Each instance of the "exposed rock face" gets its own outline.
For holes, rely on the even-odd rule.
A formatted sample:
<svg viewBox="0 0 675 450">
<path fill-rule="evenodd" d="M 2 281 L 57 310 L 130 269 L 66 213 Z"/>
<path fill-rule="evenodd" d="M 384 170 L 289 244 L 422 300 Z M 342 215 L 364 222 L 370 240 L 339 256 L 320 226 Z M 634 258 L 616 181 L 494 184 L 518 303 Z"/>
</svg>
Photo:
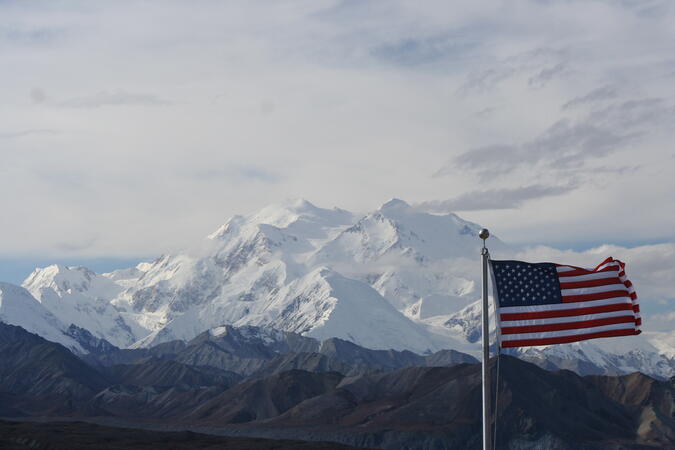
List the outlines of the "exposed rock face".
<svg viewBox="0 0 675 450">
<path fill-rule="evenodd" d="M 473 356 L 452 350 L 443 350 L 430 355 L 422 356 L 409 351 L 374 350 L 361 347 L 353 343 L 336 338 L 328 339 L 322 342 L 295 333 L 251 326 L 235 327 L 229 325 L 206 331 L 188 342 L 170 341 L 150 348 L 130 349 L 118 349 L 107 343 L 95 342 L 102 350 L 98 353 L 93 350 L 83 358 L 94 365 L 106 366 L 144 362 L 149 358 L 168 359 L 191 366 L 210 367 L 232 372 L 245 376 L 263 376 L 294 369 L 300 369 L 315 372 L 336 371 L 350 376 L 395 370 L 403 367 L 432 365 L 448 366 L 466 362 L 478 362 Z"/>
<path fill-rule="evenodd" d="M 665 448 L 675 442 L 675 429 L 673 419 L 675 415 L 675 407 L 672 400 L 673 393 L 675 389 L 675 377 L 664 383 L 660 383 L 639 373 L 635 373 L 620 377 L 588 377 L 589 382 L 598 387 L 602 393 L 617 402 L 627 406 L 631 411 L 634 418 L 634 423 L 637 427 L 637 433 L 640 440 L 646 442 L 653 442 L 661 444 Z"/>
<path fill-rule="evenodd" d="M 113 350 L 103 345 L 107 362 L 116 351 L 131 361 L 126 364 L 89 366 L 61 345 L 47 341 L 16 326 L 0 324 L 0 413 L 13 416 L 38 415 L 112 418 L 138 425 L 144 420 L 170 427 L 213 427 L 231 434 L 332 441 L 387 449 L 476 448 L 480 446 L 481 406 L 480 365 L 464 363 L 447 367 L 429 367 L 425 364 L 456 362 L 471 356 L 446 352 L 425 356 L 404 352 L 368 350 L 337 339 L 321 343 L 271 331 L 227 329 L 227 334 L 209 333 L 186 344 L 166 343 L 151 349 Z M 674 402 L 675 380 L 660 381 L 638 373 L 618 377 L 596 376 L 582 377 L 570 371 L 551 372 L 507 355 L 500 359 L 497 448 L 675 448 Z M 230 364 L 243 363 L 249 350 L 261 366 L 247 377 L 212 366 L 193 365 L 178 361 L 184 351 L 194 352 L 200 345 L 211 349 L 219 342 L 218 353 L 230 355 Z M 490 369 L 496 377 L 495 359 Z"/>
<path fill-rule="evenodd" d="M 640 374 L 617 377 L 581 377 L 569 371 L 549 372 L 505 355 L 501 360 L 498 441 L 498 447 L 537 448 L 548 445 L 558 448 L 638 448 L 642 445 L 657 448 L 669 448 L 675 445 L 673 411 L 673 383 L 658 381 Z M 385 448 L 425 448 L 444 445 L 448 448 L 471 448 L 480 446 L 481 403 L 480 365 L 461 365 L 449 368 L 417 367 L 403 369 L 393 372 L 344 379 L 335 390 L 302 403 L 267 423 L 282 426 L 321 427 L 327 432 L 345 427 L 355 431 L 341 441 L 364 445 L 379 440 Z"/>
<path fill-rule="evenodd" d="M 108 377 L 91 368 L 62 345 L 50 342 L 17 326 L 0 323 L 0 391 L 13 399 L 4 404 L 25 413 L 40 412 L 59 414 L 67 414 L 83 407 L 83 403 L 111 382 Z"/>
<path fill-rule="evenodd" d="M 344 376 L 336 372 L 314 373 L 297 370 L 292 370 L 263 378 L 244 382 L 195 408 L 184 418 L 201 423 L 217 425 L 258 421 L 276 417 L 304 401 L 334 390 Z"/>
<path fill-rule="evenodd" d="M 189 388 L 215 386 L 227 389 L 243 378 L 235 373 L 216 369 L 208 366 L 197 367 L 166 359 L 155 359 L 151 358 L 141 363 L 125 365 L 118 365 L 110 367 L 105 371 L 111 379 L 120 384 L 140 386 L 174 387 L 176 386 Z"/>
</svg>

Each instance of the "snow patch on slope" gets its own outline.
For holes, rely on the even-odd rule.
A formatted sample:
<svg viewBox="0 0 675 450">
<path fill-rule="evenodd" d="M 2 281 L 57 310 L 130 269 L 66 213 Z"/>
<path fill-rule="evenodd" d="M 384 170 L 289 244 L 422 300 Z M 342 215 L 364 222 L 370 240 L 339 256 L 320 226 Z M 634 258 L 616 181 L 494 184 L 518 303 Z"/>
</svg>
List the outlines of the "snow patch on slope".
<svg viewBox="0 0 675 450">
<path fill-rule="evenodd" d="M 28 331 L 39 335 L 47 340 L 61 344 L 73 351 L 82 354 L 87 353 L 75 340 L 65 334 L 66 326 L 45 308 L 24 288 L 8 283 L 0 282 L 0 321 L 8 324 L 21 326 Z"/>
<path fill-rule="evenodd" d="M 63 323 L 68 325 L 73 324 L 87 330 L 97 337 L 105 339 L 117 346 L 124 347 L 136 341 L 138 337 L 114 307 L 110 304 L 110 300 L 122 292 L 123 287 L 108 277 L 99 275 L 84 267 L 68 267 L 60 265 L 53 265 L 45 268 L 38 268 L 24 281 L 23 285 L 40 303 Z"/>
</svg>

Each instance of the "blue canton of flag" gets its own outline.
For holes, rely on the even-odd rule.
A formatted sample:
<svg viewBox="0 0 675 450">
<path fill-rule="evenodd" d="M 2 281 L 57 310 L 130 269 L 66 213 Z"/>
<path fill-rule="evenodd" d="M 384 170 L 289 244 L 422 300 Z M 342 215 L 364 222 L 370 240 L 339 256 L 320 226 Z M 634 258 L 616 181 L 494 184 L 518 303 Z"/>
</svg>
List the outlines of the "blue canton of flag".
<svg viewBox="0 0 675 450">
<path fill-rule="evenodd" d="M 491 261 L 500 307 L 534 305 L 557 303 L 562 303 L 562 297 L 555 264 L 549 263 L 529 263 L 518 261 Z"/>
</svg>

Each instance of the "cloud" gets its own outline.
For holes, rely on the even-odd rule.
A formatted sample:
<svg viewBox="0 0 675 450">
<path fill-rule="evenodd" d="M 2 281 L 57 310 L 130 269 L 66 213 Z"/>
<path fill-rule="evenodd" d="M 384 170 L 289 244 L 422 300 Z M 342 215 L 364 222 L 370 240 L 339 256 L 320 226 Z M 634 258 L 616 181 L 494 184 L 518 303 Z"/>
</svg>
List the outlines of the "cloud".
<svg viewBox="0 0 675 450">
<path fill-rule="evenodd" d="M 470 73 L 457 91 L 461 95 L 468 95 L 474 93 L 482 93 L 492 91 L 505 81 L 525 75 L 527 79 L 527 86 L 534 88 L 542 87 L 555 77 L 561 76 L 567 72 L 567 56 L 565 51 L 557 48 L 539 47 L 513 55 L 496 62 L 491 61 L 488 67 Z"/>
<path fill-rule="evenodd" d="M 60 28 L 50 27 L 11 26 L 0 26 L 0 41 L 8 41 L 15 44 L 26 45 L 40 45 L 49 44 L 58 39 L 62 38 L 66 35 L 66 31 Z"/>
<path fill-rule="evenodd" d="M 582 96 L 578 96 L 570 100 L 563 105 L 561 109 L 567 109 L 579 106 L 581 105 L 594 104 L 602 101 L 615 99 L 618 94 L 615 88 L 610 86 L 603 86 L 589 92 Z"/>
<path fill-rule="evenodd" d="M 635 130 L 644 129 L 645 131 L 654 129 L 665 126 L 670 126 L 675 116 L 675 105 L 669 103 L 666 98 L 642 98 L 640 99 L 633 99 L 612 103 L 601 109 L 592 111 L 589 115 L 586 121 L 596 123 L 600 126 L 617 130 L 624 129 Z"/>
<path fill-rule="evenodd" d="M 91 237 L 91 238 L 70 242 L 59 242 L 54 244 L 54 247 L 57 251 L 67 253 L 75 253 L 82 252 L 92 247 L 96 242 L 97 238 Z"/>
<path fill-rule="evenodd" d="M 469 76 L 464 84 L 459 88 L 458 93 L 463 94 L 470 94 L 474 92 L 483 92 L 491 90 L 493 88 L 499 83 L 509 78 L 518 72 L 515 67 L 506 67 L 490 68 L 476 73 Z"/>
<path fill-rule="evenodd" d="M 667 14 L 672 7 L 672 3 L 667 0 L 615 0 L 615 4 L 619 5 L 636 14 L 636 15 L 648 18 L 652 18 L 660 15 Z"/>
<path fill-rule="evenodd" d="M 455 62 L 471 52 L 478 45 L 478 41 L 472 39 L 459 32 L 453 34 L 432 36 L 421 38 L 410 37 L 393 42 L 384 43 L 376 46 L 370 51 L 372 56 L 384 62 L 402 66 L 412 67 L 443 62 L 445 64 Z"/>
<path fill-rule="evenodd" d="M 205 2 L 198 7 L 184 2 L 93 2 L 74 0 L 55 8 L 34 2 L 0 2 L 0 44 L 4 69 L 0 73 L 4 96 L 0 109 L 0 192 L 3 210 L 0 220 L 1 255 L 41 254 L 46 257 L 129 257 L 158 254 L 191 245 L 234 214 L 245 214 L 285 198 L 311 196 L 319 204 L 367 212 L 394 195 L 417 203 L 449 198 L 456 203 L 485 196 L 483 208 L 496 198 L 510 209 L 466 210 L 467 219 L 494 226 L 507 242 L 611 240 L 628 234 L 638 240 L 670 239 L 675 213 L 669 206 L 675 187 L 673 108 L 675 43 L 674 8 L 667 2 L 648 2 L 653 14 L 636 2 L 520 2 L 517 7 L 503 0 L 488 4 L 466 0 L 453 2 L 351 1 Z M 99 239 L 78 251 L 55 247 L 55 243 L 79 243 L 93 231 Z M 577 187 L 554 197 L 555 189 Z"/>
<path fill-rule="evenodd" d="M 675 118 L 675 107 L 662 98 L 645 98 L 614 102 L 600 109 L 594 110 L 576 120 L 565 118 L 558 120 L 532 139 L 518 145 L 498 144 L 475 148 L 460 154 L 445 164 L 433 174 L 434 177 L 445 176 L 462 171 L 472 171 L 483 180 L 505 176 L 520 168 L 531 167 L 545 168 L 553 173 L 559 173 L 571 169 L 581 169 L 593 160 L 598 160 L 644 140 L 652 131 L 668 127 Z"/>
<path fill-rule="evenodd" d="M 241 165 L 235 164 L 227 167 L 215 168 L 198 169 L 189 173 L 189 176 L 204 181 L 214 181 L 220 179 L 234 178 L 242 182 L 250 181 L 261 182 L 268 184 L 277 184 L 283 182 L 283 177 L 279 174 L 271 170 L 250 165 Z"/>
<path fill-rule="evenodd" d="M 536 88 L 540 88 L 544 86 L 548 83 L 555 78 L 563 76 L 568 71 L 567 67 L 565 63 L 559 63 L 551 67 L 546 67 L 533 76 L 528 79 L 528 86 Z"/>
<path fill-rule="evenodd" d="M 526 162 L 533 164 L 540 162 L 546 162 L 553 168 L 581 167 L 587 159 L 602 157 L 616 151 L 641 135 L 637 132 L 628 132 L 617 127 L 610 126 L 604 127 L 596 125 L 598 123 L 591 120 L 576 123 L 568 120 L 563 119 L 553 124 L 539 136 L 523 145 L 521 149 L 521 153 Z"/>
<path fill-rule="evenodd" d="M 0 132 L 0 139 L 14 139 L 26 137 L 31 136 L 49 136 L 59 134 L 59 132 L 55 130 L 47 129 L 27 129 L 29 130 L 24 130 L 12 132 Z"/>
<path fill-rule="evenodd" d="M 30 90 L 29 96 L 32 102 L 36 104 L 43 103 L 47 100 L 47 96 L 43 89 L 38 88 L 34 88 Z"/>
<path fill-rule="evenodd" d="M 99 108 L 105 106 L 124 106 L 128 105 L 151 106 L 158 106 L 171 105 L 172 102 L 151 94 L 133 93 L 122 91 L 115 91 L 111 92 L 103 91 L 90 96 L 74 98 L 56 103 L 57 106 L 79 108 Z"/>
<path fill-rule="evenodd" d="M 507 188 L 478 191 L 469 192 L 448 200 L 423 202 L 415 205 L 416 209 L 423 211 L 435 213 L 441 213 L 455 211 L 469 211 L 518 208 L 526 201 L 565 194 L 574 190 L 577 186 L 553 186 L 531 185 L 515 188 Z"/>
<path fill-rule="evenodd" d="M 499 144 L 476 148 L 461 154 L 450 161 L 433 173 L 432 177 L 441 177 L 453 174 L 460 170 L 467 170 L 478 173 L 483 179 L 497 174 L 502 174 L 509 172 L 515 168 L 515 163 L 521 159 L 521 150 L 515 146 L 504 144 Z"/>
<path fill-rule="evenodd" d="M 492 107 L 486 107 L 476 112 L 475 115 L 482 118 L 487 117 L 491 115 L 495 112 L 496 108 Z"/>
</svg>

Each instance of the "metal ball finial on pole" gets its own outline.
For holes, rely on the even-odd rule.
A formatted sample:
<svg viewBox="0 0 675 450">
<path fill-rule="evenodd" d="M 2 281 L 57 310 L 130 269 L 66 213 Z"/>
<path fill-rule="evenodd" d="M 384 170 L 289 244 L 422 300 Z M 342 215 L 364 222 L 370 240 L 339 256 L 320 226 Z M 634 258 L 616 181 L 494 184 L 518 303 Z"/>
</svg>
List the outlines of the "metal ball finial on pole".
<svg viewBox="0 0 675 450">
<path fill-rule="evenodd" d="M 484 228 L 479 231 L 478 235 L 483 241 L 483 246 L 481 250 L 482 260 L 482 339 L 483 350 L 482 371 L 482 389 L 483 411 L 482 433 L 483 437 L 483 450 L 492 450 L 492 443 L 490 421 L 490 403 L 491 398 L 490 385 L 490 379 L 488 367 L 489 357 L 489 317 L 488 294 L 488 267 L 489 253 L 487 247 L 485 246 L 486 240 L 490 235 L 489 230 Z"/>
</svg>

